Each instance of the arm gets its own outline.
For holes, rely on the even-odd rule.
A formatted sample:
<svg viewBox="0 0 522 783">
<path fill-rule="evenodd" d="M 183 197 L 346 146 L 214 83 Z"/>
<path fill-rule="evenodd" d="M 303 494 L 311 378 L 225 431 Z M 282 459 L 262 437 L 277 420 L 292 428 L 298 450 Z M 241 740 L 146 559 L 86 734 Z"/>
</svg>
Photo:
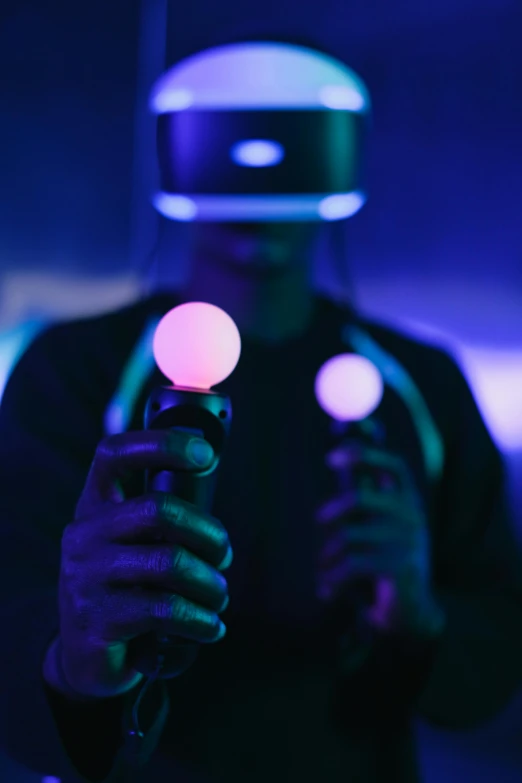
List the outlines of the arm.
<svg viewBox="0 0 522 783">
<path fill-rule="evenodd" d="M 466 729 L 491 718 L 507 705 L 522 683 L 522 564 L 508 504 L 503 461 L 485 426 L 468 385 L 457 366 L 452 362 L 453 410 L 454 434 L 449 446 L 439 505 L 434 514 L 434 541 L 435 585 L 446 616 L 446 629 L 437 646 L 432 666 L 418 697 L 418 708 L 422 714 L 437 725 Z"/>
<path fill-rule="evenodd" d="M 400 725 L 401 717 L 407 721 L 414 707 L 434 723 L 450 728 L 468 728 L 495 715 L 514 694 L 522 680 L 522 591 L 519 555 L 507 508 L 502 460 L 486 429 L 469 388 L 456 364 L 445 357 L 447 456 L 444 475 L 430 510 L 434 594 L 445 613 L 444 629 L 423 641 L 374 636 L 372 644 L 359 654 L 357 640 L 353 640 L 354 656 L 344 655 L 345 666 L 336 691 L 336 711 L 340 720 L 358 725 L 382 723 L 386 726 Z M 347 714 L 346 704 L 356 707 Z"/>
<path fill-rule="evenodd" d="M 94 368 L 93 382 L 87 383 L 90 368 L 82 364 L 81 341 L 73 341 L 68 327 L 57 327 L 39 337 L 24 356 L 10 378 L 0 409 L 0 606 L 2 621 L 2 643 L 0 647 L 0 741 L 6 752 L 16 760 L 40 773 L 69 777 L 74 766 L 87 780 L 103 780 L 109 774 L 120 744 L 122 721 L 136 694 L 136 689 L 123 697 L 94 702 L 82 702 L 50 686 L 44 679 L 43 667 L 59 628 L 57 597 L 61 537 L 64 528 L 72 519 L 96 445 L 101 436 L 101 419 L 108 390 L 104 390 Z M 78 378 L 78 369 L 85 375 Z"/>
</svg>

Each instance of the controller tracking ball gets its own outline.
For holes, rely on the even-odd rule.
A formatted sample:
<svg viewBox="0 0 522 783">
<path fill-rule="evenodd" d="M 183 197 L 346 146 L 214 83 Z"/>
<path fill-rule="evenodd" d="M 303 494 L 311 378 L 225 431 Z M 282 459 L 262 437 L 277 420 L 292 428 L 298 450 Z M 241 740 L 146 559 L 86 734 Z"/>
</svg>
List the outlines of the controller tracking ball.
<svg viewBox="0 0 522 783">
<path fill-rule="evenodd" d="M 383 395 L 383 381 L 380 373 L 373 363 L 364 357 L 354 354 L 341 354 L 330 359 L 321 368 L 316 376 L 315 387 L 315 394 L 318 402 L 324 411 L 333 418 L 339 421 L 359 421 L 369 416 L 378 407 Z"/>
<path fill-rule="evenodd" d="M 226 379 L 233 371 L 238 363 L 241 351 L 241 339 L 237 326 L 229 315 L 217 306 L 203 302 L 189 302 L 178 306 L 169 311 L 161 320 L 156 329 L 153 340 L 153 352 L 156 363 L 163 374 L 172 381 L 173 385 L 195 389 L 207 390 Z"/>
</svg>

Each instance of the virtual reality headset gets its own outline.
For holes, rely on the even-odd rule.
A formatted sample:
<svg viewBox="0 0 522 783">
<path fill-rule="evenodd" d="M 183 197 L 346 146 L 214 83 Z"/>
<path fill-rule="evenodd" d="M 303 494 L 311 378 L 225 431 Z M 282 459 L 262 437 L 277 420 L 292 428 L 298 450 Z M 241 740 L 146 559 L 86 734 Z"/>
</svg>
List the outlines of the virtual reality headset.
<svg viewBox="0 0 522 783">
<path fill-rule="evenodd" d="M 159 79 L 152 91 L 150 108 L 158 116 L 157 144 L 161 189 L 152 196 L 155 207 L 165 217 L 179 221 L 333 221 L 346 219 L 360 210 L 367 198 L 364 180 L 365 144 L 371 117 L 371 105 L 368 91 L 360 77 L 334 58 L 305 47 L 273 42 L 258 42 L 227 45 L 204 51 L 178 64 Z"/>
</svg>

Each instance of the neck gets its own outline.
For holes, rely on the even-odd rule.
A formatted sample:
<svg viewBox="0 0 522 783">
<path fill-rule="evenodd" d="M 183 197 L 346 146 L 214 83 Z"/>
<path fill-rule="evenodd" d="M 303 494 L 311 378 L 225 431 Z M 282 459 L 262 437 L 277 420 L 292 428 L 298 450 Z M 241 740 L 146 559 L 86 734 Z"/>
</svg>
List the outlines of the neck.
<svg viewBox="0 0 522 783">
<path fill-rule="evenodd" d="M 220 307 L 231 316 L 243 335 L 264 342 L 280 342 L 298 336 L 304 332 L 312 320 L 315 306 L 315 299 L 304 268 L 298 266 L 274 273 L 247 274 L 243 269 L 221 267 L 203 256 L 192 259 L 190 280 L 181 292 L 187 301 L 205 301 Z"/>
</svg>

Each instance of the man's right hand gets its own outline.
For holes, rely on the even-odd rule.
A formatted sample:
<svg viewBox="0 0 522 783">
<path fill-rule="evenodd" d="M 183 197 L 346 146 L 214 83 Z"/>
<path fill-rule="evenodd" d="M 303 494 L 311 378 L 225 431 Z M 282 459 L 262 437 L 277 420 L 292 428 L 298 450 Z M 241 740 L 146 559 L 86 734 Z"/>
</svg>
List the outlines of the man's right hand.
<svg viewBox="0 0 522 783">
<path fill-rule="evenodd" d="M 215 458 L 209 444 L 208 460 L 197 463 L 191 457 L 190 449 L 193 444 L 206 442 L 180 431 L 139 431 L 108 437 L 99 445 L 76 510 L 75 519 L 63 532 L 59 595 L 61 663 L 68 685 L 81 696 L 104 698 L 124 693 L 138 683 L 141 677 L 134 668 L 128 644 L 138 636 L 151 632 L 164 636 L 180 636 L 195 643 L 180 653 L 178 674 L 184 671 L 194 659 L 196 643 L 213 643 L 224 637 L 225 628 L 218 616 L 228 605 L 227 583 L 221 572 L 232 562 L 232 552 L 227 532 L 218 520 L 171 494 L 157 492 L 130 499 L 125 497 L 124 482 L 134 471 L 161 470 L 202 472 Z"/>
</svg>

